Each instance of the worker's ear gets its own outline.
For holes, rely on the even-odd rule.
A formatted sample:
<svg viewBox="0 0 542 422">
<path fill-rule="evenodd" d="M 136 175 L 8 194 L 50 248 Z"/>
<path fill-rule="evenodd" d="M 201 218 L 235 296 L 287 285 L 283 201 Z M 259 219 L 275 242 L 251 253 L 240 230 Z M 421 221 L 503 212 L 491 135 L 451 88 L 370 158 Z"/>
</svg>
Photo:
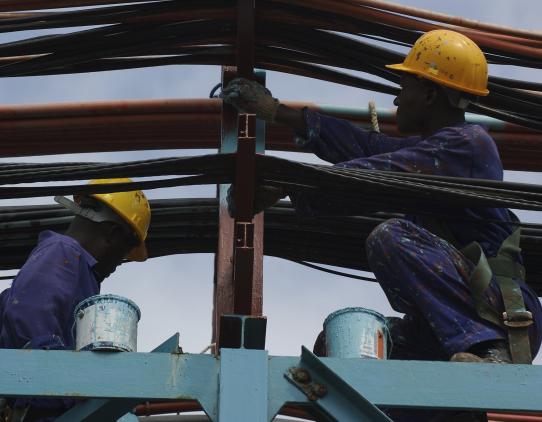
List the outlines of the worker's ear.
<svg viewBox="0 0 542 422">
<path fill-rule="evenodd" d="M 103 234 L 105 242 L 110 246 L 116 246 L 121 240 L 123 236 L 122 228 L 118 225 L 112 222 L 106 222 L 102 223 L 103 228 Z"/>
</svg>

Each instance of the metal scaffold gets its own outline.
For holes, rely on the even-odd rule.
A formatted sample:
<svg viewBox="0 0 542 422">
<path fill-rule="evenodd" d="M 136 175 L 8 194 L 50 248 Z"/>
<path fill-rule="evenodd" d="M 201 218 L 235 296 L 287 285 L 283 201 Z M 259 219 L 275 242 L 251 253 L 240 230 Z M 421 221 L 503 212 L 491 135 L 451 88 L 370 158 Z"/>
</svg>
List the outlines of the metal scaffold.
<svg viewBox="0 0 542 422">
<path fill-rule="evenodd" d="M 149 353 L 0 350 L 0 397 L 72 397 L 84 400 L 58 418 L 57 422 L 138 420 L 138 416 L 203 410 L 212 422 L 265 422 L 284 415 L 322 421 L 390 421 L 379 408 L 469 409 L 494 412 L 542 412 L 542 366 L 359 359 L 319 358 L 303 347 L 299 357 L 271 357 L 265 349 L 266 319 L 263 313 L 263 253 L 292 260 L 368 270 L 363 247 L 368 233 L 393 212 L 407 212 L 430 191 L 446 204 L 470 200 L 486 206 L 502 205 L 542 212 L 542 190 L 538 186 L 406 175 L 389 178 L 382 172 L 350 171 L 297 164 L 264 155 L 265 149 L 294 151 L 292 138 L 283 128 L 265 123 L 216 99 L 198 100 L 165 100 L 34 106 L 0 106 L 0 153 L 4 156 L 157 149 L 218 148 L 219 154 L 192 158 L 174 158 L 119 164 L 88 163 L 83 171 L 74 164 L 14 165 L 0 169 L 0 198 L 49 196 L 53 187 L 15 186 L 20 183 L 78 180 L 95 177 L 175 175 L 175 179 L 136 182 L 136 188 L 205 184 L 217 184 L 217 198 L 153 201 L 153 220 L 148 241 L 150 257 L 193 252 L 215 253 L 213 308 L 213 355 L 184 354 L 177 333 Z M 327 66 L 373 73 L 394 85 L 396 77 L 382 68 L 384 63 L 397 59 L 398 54 L 336 33 L 357 34 L 356 25 L 363 21 L 369 37 L 409 46 L 421 32 L 440 27 L 459 28 L 482 46 L 490 61 L 536 68 L 542 64 L 542 35 L 375 1 L 230 0 L 226 1 L 174 1 L 118 0 L 0 1 L 0 32 L 97 25 L 91 30 L 0 45 L 0 77 L 83 72 L 188 63 L 221 65 L 223 86 L 238 76 L 266 83 L 264 69 L 281 71 L 394 94 L 398 87 L 343 73 Z M 542 171 L 542 84 L 491 77 L 493 94 L 470 108 L 469 120 L 485 124 L 497 142 L 506 170 Z M 284 185 L 333 191 L 338 186 L 355 201 L 355 189 L 367 189 L 367 200 L 383 206 L 385 212 L 333 219 L 294 221 L 292 207 L 282 202 L 265 213 L 254 214 L 255 187 L 262 179 Z M 0 207 L 0 270 L 19 269 L 35 241 L 39 229 L 63 230 L 72 218 L 57 206 Z M 540 225 L 526 223 L 522 241 L 532 288 L 541 294 Z M 295 107 L 308 107 L 364 125 L 371 124 L 370 111 L 296 103 Z M 109 192 L 122 185 L 55 186 L 54 194 Z M 394 111 L 378 110 L 380 131 L 397 134 Z M 235 216 L 228 213 L 227 194 L 234 182 Z M 384 198 L 380 186 L 396 188 L 397 199 Z M 173 216 L 182 214 L 197 225 L 180 225 Z M 369 190 L 369 177 L 379 178 L 379 189 Z M 399 195 L 414 186 L 418 192 L 406 198 Z M 343 229 L 348 225 L 358 228 L 356 237 Z M 330 241 L 339 246 L 336 252 L 328 250 Z M 75 8 L 59 13 L 55 8 Z M 73 45 L 85 53 L 76 55 Z"/>
</svg>

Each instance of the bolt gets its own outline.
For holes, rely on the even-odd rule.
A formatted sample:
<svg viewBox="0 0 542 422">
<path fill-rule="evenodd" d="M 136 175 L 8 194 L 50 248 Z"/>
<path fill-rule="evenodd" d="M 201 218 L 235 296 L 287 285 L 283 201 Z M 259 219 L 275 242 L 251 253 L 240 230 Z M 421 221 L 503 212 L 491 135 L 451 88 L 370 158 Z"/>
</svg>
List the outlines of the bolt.
<svg viewBox="0 0 542 422">
<path fill-rule="evenodd" d="M 320 398 L 324 397 L 327 393 L 327 389 L 324 385 L 314 382 L 311 386 L 311 392 L 316 396 Z"/>
<path fill-rule="evenodd" d="M 305 384 L 311 381 L 311 377 L 307 370 L 299 368 L 292 368 L 291 372 L 295 381 L 300 383 Z"/>
</svg>

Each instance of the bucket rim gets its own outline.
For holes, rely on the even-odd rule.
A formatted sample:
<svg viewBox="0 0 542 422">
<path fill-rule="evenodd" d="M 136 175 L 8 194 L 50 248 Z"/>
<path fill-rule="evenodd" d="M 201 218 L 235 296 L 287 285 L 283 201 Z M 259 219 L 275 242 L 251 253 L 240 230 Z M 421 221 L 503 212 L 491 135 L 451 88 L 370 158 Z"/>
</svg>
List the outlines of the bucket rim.
<svg viewBox="0 0 542 422">
<path fill-rule="evenodd" d="M 387 321 L 385 316 L 379 312 L 374 310 L 362 307 L 346 307 L 348 308 L 343 308 L 335 311 L 328 315 L 324 321 L 323 325 L 324 329 L 328 323 L 333 319 L 338 316 L 347 313 L 360 313 L 369 314 L 376 317 L 381 320 L 387 328 Z"/>
<path fill-rule="evenodd" d="M 75 318 L 78 312 L 87 308 L 102 300 L 113 300 L 125 303 L 132 307 L 135 310 L 138 317 L 138 322 L 141 318 L 141 313 L 140 309 L 136 303 L 128 298 L 113 294 L 97 294 L 99 295 L 94 295 L 87 298 L 82 301 L 75 307 L 74 312 L 74 316 Z"/>
</svg>

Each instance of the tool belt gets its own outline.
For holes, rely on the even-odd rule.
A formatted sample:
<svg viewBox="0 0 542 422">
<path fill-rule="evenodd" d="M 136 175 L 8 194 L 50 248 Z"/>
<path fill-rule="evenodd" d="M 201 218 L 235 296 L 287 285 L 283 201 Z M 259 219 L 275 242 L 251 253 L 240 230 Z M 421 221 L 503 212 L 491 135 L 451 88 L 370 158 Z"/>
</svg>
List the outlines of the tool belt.
<svg viewBox="0 0 542 422">
<path fill-rule="evenodd" d="M 520 264 L 516 262 L 516 257 L 520 255 L 520 227 L 507 238 L 502 243 L 495 257 L 487 259 L 478 242 L 473 242 L 460 250 L 475 266 L 468 283 L 479 316 L 484 319 L 502 328 L 507 332 L 511 356 L 513 363 L 522 364 L 532 364 L 532 359 L 529 335 L 529 326 L 533 324 L 532 313 L 526 310 L 522 293 L 518 280 L 525 281 L 525 268 Z M 501 292 L 505 311 L 501 314 L 488 303 L 484 295 L 491 282 L 494 276 Z M 455 238 L 444 221 L 436 219 L 427 219 L 426 228 L 436 235 L 457 246 Z M 520 221 L 511 212 L 510 214 L 515 221 Z"/>
</svg>

